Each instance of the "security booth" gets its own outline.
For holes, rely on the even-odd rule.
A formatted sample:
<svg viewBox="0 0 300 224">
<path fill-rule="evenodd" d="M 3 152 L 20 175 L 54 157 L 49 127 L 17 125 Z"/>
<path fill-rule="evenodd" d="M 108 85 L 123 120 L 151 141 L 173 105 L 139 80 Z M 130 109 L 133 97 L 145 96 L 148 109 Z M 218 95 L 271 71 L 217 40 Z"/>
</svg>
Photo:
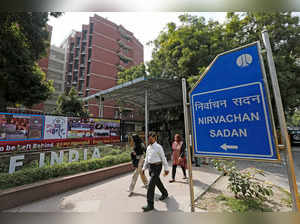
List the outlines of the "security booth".
<svg viewBox="0 0 300 224">
<path fill-rule="evenodd" d="M 127 105 L 132 105 L 137 110 L 143 112 L 143 116 L 144 124 L 142 128 L 146 136 L 148 136 L 149 130 L 158 132 L 160 136 L 158 140 L 163 146 L 166 152 L 166 154 L 170 156 L 171 149 L 170 142 L 174 131 L 179 131 L 180 133 L 184 133 L 184 124 L 182 118 L 175 119 L 166 125 L 166 121 L 162 121 L 157 117 L 161 116 L 161 112 L 165 109 L 180 107 L 182 108 L 182 90 L 181 81 L 179 80 L 160 79 L 144 77 L 141 77 L 99 92 L 90 96 L 83 98 L 84 102 L 93 99 L 98 99 L 100 118 L 103 113 L 104 109 L 103 103 L 107 100 L 111 101 L 120 102 Z M 178 127 L 177 130 L 172 128 L 172 124 Z M 148 137 L 145 140 L 146 145 L 148 145 Z M 126 133 L 122 133 L 126 136 Z M 181 125 L 176 124 L 181 123 Z"/>
</svg>

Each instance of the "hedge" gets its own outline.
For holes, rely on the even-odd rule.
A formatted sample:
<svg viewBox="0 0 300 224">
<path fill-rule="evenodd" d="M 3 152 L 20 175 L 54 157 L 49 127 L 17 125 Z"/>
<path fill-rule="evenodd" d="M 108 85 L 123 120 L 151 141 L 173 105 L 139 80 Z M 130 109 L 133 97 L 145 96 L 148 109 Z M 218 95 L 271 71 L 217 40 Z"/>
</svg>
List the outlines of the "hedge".
<svg viewBox="0 0 300 224">
<path fill-rule="evenodd" d="M 70 175 L 82 172 L 90 171 L 119 164 L 131 161 L 129 153 L 124 152 L 124 153 L 117 155 L 109 155 L 102 158 L 89 160 L 70 163 L 57 164 L 53 166 L 47 166 L 40 168 L 28 168 L 20 170 L 12 174 L 5 173 L 0 175 L 0 189 L 5 189 L 22 185 L 32 183 L 43 180 Z"/>
</svg>

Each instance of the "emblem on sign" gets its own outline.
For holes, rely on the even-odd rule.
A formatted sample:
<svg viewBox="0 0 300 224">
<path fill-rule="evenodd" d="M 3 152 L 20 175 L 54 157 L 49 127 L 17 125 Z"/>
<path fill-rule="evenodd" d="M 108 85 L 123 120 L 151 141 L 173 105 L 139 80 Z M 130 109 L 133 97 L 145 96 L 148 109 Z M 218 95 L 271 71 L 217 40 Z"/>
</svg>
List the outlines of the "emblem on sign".
<svg viewBox="0 0 300 224">
<path fill-rule="evenodd" d="M 251 55 L 249 54 L 243 54 L 241 55 L 237 58 L 236 63 L 239 67 L 245 67 L 249 66 L 252 62 L 253 60 Z"/>
</svg>

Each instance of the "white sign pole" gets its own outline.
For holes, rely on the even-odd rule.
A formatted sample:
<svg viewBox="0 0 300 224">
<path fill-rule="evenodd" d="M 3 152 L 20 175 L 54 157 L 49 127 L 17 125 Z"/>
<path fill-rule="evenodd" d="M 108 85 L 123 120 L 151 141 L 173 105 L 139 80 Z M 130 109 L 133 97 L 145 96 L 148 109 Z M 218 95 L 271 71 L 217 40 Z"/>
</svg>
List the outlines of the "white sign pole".
<svg viewBox="0 0 300 224">
<path fill-rule="evenodd" d="M 272 51 L 267 30 L 263 30 L 262 33 L 262 38 L 267 52 L 267 56 L 270 73 L 273 89 L 279 120 L 282 138 L 286 147 L 285 154 L 286 152 L 287 166 L 287 170 L 290 189 L 292 197 L 293 205 L 293 210 L 295 211 L 299 211 L 300 213 L 300 203 L 298 197 L 298 192 L 295 175 L 294 164 L 292 155 L 291 150 L 291 146 L 287 131 L 286 121 L 285 119 L 283 107 L 281 97 L 276 71 L 275 65 L 272 54 Z"/>
<path fill-rule="evenodd" d="M 191 212 L 195 212 L 195 208 L 194 191 L 193 185 L 192 170 L 192 163 L 191 152 L 190 141 L 189 122 L 188 115 L 187 96 L 186 85 L 186 81 L 183 77 L 182 81 L 182 85 L 183 101 L 184 113 L 185 131 L 185 136 L 186 146 L 188 150 L 188 156 L 187 154 L 188 162 L 189 181 L 190 192 L 191 210 Z"/>
</svg>

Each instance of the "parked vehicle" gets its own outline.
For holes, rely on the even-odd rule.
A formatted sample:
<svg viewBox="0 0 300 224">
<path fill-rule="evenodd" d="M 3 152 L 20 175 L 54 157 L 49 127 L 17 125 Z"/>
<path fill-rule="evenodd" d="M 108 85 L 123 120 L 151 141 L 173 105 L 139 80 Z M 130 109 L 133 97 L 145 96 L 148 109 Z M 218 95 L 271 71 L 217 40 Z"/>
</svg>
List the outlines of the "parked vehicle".
<svg viewBox="0 0 300 224">
<path fill-rule="evenodd" d="M 300 127 L 289 127 L 288 130 L 288 132 L 290 136 L 291 141 L 291 145 L 295 145 L 299 144 L 300 146 Z"/>
</svg>

